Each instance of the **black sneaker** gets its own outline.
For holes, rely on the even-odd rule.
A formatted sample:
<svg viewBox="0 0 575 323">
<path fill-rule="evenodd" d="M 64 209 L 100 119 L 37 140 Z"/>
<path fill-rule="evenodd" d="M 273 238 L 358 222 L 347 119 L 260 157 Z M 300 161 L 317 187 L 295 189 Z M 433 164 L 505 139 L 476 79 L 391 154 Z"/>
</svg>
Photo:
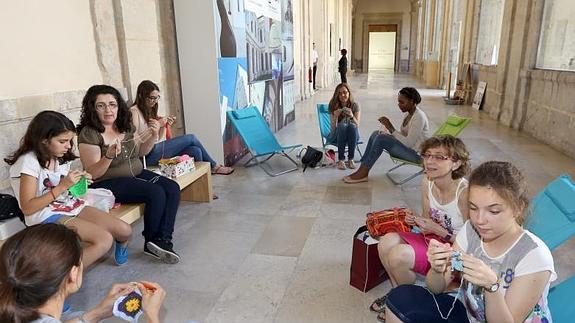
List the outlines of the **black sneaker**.
<svg viewBox="0 0 575 323">
<path fill-rule="evenodd" d="M 144 249 L 144 253 L 162 261 L 163 262 L 169 264 L 177 264 L 180 260 L 180 256 L 173 250 L 171 245 L 167 242 L 162 240 L 156 240 L 154 241 L 148 241 L 145 245 Z"/>
</svg>

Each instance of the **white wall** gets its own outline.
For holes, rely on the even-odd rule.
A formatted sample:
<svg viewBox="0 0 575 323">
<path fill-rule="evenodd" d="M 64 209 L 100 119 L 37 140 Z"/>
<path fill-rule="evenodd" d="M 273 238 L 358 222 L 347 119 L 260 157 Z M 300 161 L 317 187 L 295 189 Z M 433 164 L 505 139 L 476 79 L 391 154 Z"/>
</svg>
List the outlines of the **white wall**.
<svg viewBox="0 0 575 323">
<path fill-rule="evenodd" d="M 98 67 L 89 1 L 68 0 L 50 1 L 34 0 L 4 1 L 0 10 L 0 30 L 2 30 L 2 38 L 0 42 L 0 99 L 6 99 L 78 89 L 85 89 L 93 84 L 102 82 L 102 77 Z"/>
<path fill-rule="evenodd" d="M 215 7 L 215 1 L 202 1 L 174 0 L 174 6 L 180 69 L 184 119 L 187 133 L 192 133 L 197 136 L 213 158 L 222 162 L 224 158 L 220 107 L 219 102 L 219 88 L 216 40 L 216 19 L 217 11 Z"/>
</svg>

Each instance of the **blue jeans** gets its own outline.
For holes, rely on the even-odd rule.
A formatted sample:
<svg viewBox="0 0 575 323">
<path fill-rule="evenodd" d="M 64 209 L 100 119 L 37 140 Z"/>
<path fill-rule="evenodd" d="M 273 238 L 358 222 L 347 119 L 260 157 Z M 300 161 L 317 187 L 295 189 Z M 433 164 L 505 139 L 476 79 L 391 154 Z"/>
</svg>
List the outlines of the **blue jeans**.
<svg viewBox="0 0 575 323">
<path fill-rule="evenodd" d="M 383 134 L 378 131 L 374 131 L 371 135 L 367 144 L 364 155 L 361 160 L 361 164 L 371 169 L 384 150 L 386 150 L 391 156 L 405 160 L 415 162 L 419 162 L 421 158 L 416 151 L 408 147 L 391 135 Z"/>
<path fill-rule="evenodd" d="M 343 122 L 337 123 L 337 125 L 335 130 L 327 137 L 327 142 L 335 142 L 338 149 L 338 160 L 345 160 L 345 147 L 348 146 L 348 159 L 353 161 L 359 135 L 359 133 L 356 124 L 351 122 L 347 123 Z"/>
<path fill-rule="evenodd" d="M 92 188 L 105 188 L 112 191 L 117 202 L 124 203 L 145 203 L 144 216 L 144 230 L 142 233 L 146 241 L 162 240 L 171 241 L 174 228 L 175 221 L 180 199 L 180 190 L 179 186 L 175 181 L 147 170 L 143 170 L 136 178 L 132 177 L 119 177 L 96 182 L 91 185 Z"/>
<path fill-rule="evenodd" d="M 415 285 L 401 285 L 392 289 L 387 295 L 386 307 L 403 322 L 411 323 L 412 322 L 433 322 L 450 323 L 469 322 L 464 304 L 447 293 L 436 294 L 435 297 L 423 287 Z M 439 313 L 438 306 L 444 316 L 448 313 L 454 301 L 455 305 L 447 320 L 443 320 Z"/>
<path fill-rule="evenodd" d="M 218 164 L 212 158 L 194 134 L 187 134 L 181 136 L 175 137 L 156 144 L 154 146 L 150 153 L 146 157 L 146 161 L 147 165 L 157 165 L 159 160 L 162 158 L 169 158 L 181 155 L 186 154 L 194 158 L 195 161 L 205 161 L 210 162 L 212 169 Z"/>
</svg>

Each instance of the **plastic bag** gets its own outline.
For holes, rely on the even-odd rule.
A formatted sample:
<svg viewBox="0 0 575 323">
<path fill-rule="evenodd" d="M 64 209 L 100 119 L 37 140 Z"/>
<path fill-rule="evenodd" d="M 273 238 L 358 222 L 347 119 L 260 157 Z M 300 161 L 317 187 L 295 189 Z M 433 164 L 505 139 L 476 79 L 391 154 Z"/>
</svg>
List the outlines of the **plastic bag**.
<svg viewBox="0 0 575 323">
<path fill-rule="evenodd" d="M 109 210 L 113 208 L 115 202 L 115 198 L 113 194 L 110 190 L 102 188 L 93 189 L 89 188 L 85 196 L 83 197 L 86 201 L 86 205 L 94 207 L 99 209 L 105 212 L 109 212 Z"/>
</svg>

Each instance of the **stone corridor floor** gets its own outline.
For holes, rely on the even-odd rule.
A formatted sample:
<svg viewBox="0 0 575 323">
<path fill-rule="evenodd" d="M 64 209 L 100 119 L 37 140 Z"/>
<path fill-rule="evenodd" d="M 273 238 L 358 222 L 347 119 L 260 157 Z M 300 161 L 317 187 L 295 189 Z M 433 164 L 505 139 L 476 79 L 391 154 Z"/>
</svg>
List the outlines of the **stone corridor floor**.
<svg viewBox="0 0 575 323">
<path fill-rule="evenodd" d="M 351 172 L 332 168 L 310 169 L 303 173 L 299 171 L 273 178 L 266 175 L 261 169 L 237 167 L 233 176 L 213 176 L 214 189 L 220 198 L 208 204 L 181 203 L 174 238 L 175 248 L 183 259 L 178 265 L 161 264 L 143 254 L 142 223 L 136 225 L 130 247 L 130 262 L 122 267 L 114 266 L 111 257 L 86 272 L 81 291 L 68 299 L 74 310 L 81 310 L 98 303 L 113 283 L 145 279 L 159 282 L 167 292 L 162 313 L 163 322 L 280 322 L 377 322 L 375 315 L 367 309 L 372 300 L 390 290 L 388 281 L 364 294 L 349 285 L 352 237 L 356 229 L 365 222 L 365 213 L 402 204 L 420 210 L 419 178 L 401 186 L 394 186 L 384 174 L 393 164 L 384 153 L 372 171 L 369 182 L 353 185 L 343 183 L 341 178 Z M 420 105 L 428 114 L 433 132 L 453 112 L 474 118 L 461 135 L 471 153 L 472 167 L 488 160 L 506 160 L 515 162 L 526 175 L 533 195 L 559 174 L 566 173 L 575 176 L 575 160 L 532 138 L 500 124 L 468 106 L 448 106 L 443 104 L 444 90 L 426 89 L 411 76 L 385 73 L 358 74 L 350 79 L 352 92 L 362 111 L 360 132 L 364 141 L 378 126 L 377 118 L 385 113 L 397 126 L 402 120 L 396 102 L 396 94 L 403 86 L 413 86 L 419 89 L 423 99 Z M 296 104 L 296 120 L 277 133 L 280 143 L 321 146 L 314 104 L 328 102 L 335 86 L 319 90 L 311 99 Z M 575 239 L 554 251 L 557 271 L 561 280 L 575 273 Z M 277 159 L 272 165 L 279 167 L 288 165 Z"/>
</svg>

